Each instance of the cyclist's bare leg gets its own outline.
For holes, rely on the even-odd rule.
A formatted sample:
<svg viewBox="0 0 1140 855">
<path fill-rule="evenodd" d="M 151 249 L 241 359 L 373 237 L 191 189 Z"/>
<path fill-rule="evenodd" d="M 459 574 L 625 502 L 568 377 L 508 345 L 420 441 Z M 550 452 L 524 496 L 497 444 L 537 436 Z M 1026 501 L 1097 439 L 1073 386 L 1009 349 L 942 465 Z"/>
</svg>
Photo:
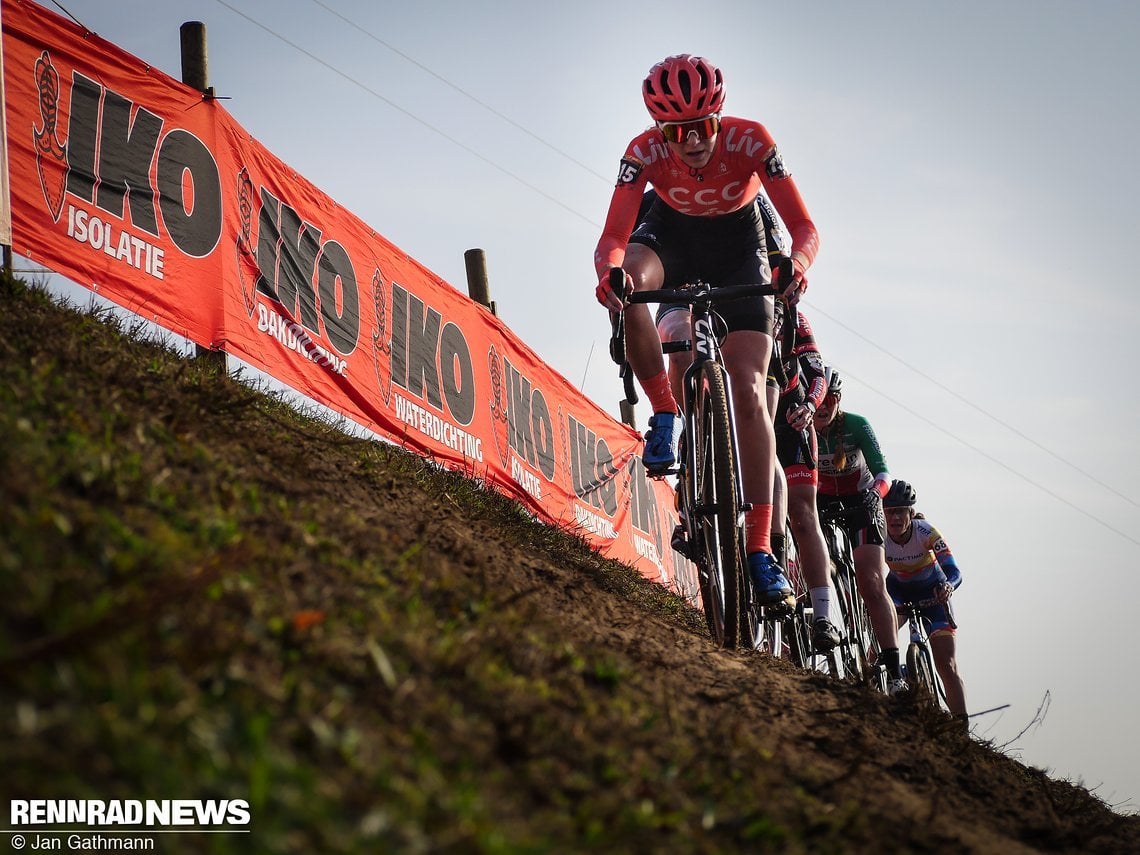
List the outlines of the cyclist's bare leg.
<svg viewBox="0 0 1140 855">
<path fill-rule="evenodd" d="M 785 534 L 785 522 L 789 511 L 788 502 L 788 485 L 784 470 L 777 459 L 774 469 L 773 490 L 773 514 L 771 531 L 773 536 Z M 775 413 L 777 409 L 779 400 L 779 388 L 767 383 L 766 388 L 768 409 L 769 413 Z"/>
<path fill-rule="evenodd" d="M 864 544 L 853 549 L 857 585 L 859 592 L 865 603 L 875 636 L 881 649 L 898 648 L 898 620 L 895 608 L 886 590 L 885 581 L 887 572 L 884 548 L 879 545 Z"/>
<path fill-rule="evenodd" d="M 722 348 L 732 387 L 732 398 L 741 459 L 744 498 L 755 504 L 771 505 L 775 464 L 775 443 L 773 426 L 767 404 L 766 379 L 768 364 L 772 349 L 772 338 L 758 331 L 738 330 L 727 335 Z"/>
<path fill-rule="evenodd" d="M 691 312 L 684 308 L 674 308 L 663 315 L 657 327 L 660 340 L 664 342 L 688 340 L 691 336 Z M 670 385 L 674 396 L 679 404 L 683 399 L 683 375 L 694 359 L 691 351 L 669 353 L 668 370 Z"/>
<path fill-rule="evenodd" d="M 816 486 L 809 482 L 801 482 L 788 484 L 788 515 L 796 540 L 805 580 L 810 587 L 823 587 L 830 585 L 830 563 L 826 545 L 817 515 Z"/>
<path fill-rule="evenodd" d="M 939 632 L 931 636 L 929 640 L 936 668 L 945 688 L 947 705 L 953 715 L 966 716 L 966 705 L 964 684 L 959 673 L 956 658 L 956 643 L 955 636 L 948 632 Z"/>
<path fill-rule="evenodd" d="M 772 337 L 758 331 L 737 330 L 727 334 L 722 349 L 732 388 L 732 398 L 740 456 L 744 499 L 753 505 L 752 515 L 758 520 L 771 511 L 774 474 L 776 463 L 774 430 L 768 406 L 766 387 L 767 368 L 772 349 Z M 748 533 L 749 552 L 757 551 L 770 552 L 770 517 Z"/>
<path fill-rule="evenodd" d="M 626 355 L 634 374 L 643 387 L 647 381 L 661 374 L 666 369 L 657 330 L 653 320 L 651 307 L 645 304 L 629 304 L 625 309 L 626 341 Z M 649 248 L 641 244 L 630 244 L 627 248 L 623 266 L 631 278 L 635 291 L 659 290 L 664 281 L 664 269 L 659 257 Z"/>
</svg>

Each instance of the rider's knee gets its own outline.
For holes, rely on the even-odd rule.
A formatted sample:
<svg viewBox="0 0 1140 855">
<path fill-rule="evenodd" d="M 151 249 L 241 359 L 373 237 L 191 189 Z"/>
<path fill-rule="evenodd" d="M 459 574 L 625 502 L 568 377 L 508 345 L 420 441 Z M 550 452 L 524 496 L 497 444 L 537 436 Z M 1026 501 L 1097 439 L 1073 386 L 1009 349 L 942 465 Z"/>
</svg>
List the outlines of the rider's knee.
<svg viewBox="0 0 1140 855">
<path fill-rule="evenodd" d="M 662 314 L 657 324 L 658 333 L 663 342 L 684 340 L 690 337 L 690 323 L 689 312 L 682 310 L 674 310 Z M 683 356 L 687 357 L 687 361 L 691 361 L 691 354 L 672 353 L 671 358 L 678 359 Z"/>
<path fill-rule="evenodd" d="M 789 479 L 788 500 L 788 514 L 797 525 L 809 528 L 816 525 L 817 514 L 814 490 L 804 491 L 799 490 L 793 480 Z"/>
</svg>

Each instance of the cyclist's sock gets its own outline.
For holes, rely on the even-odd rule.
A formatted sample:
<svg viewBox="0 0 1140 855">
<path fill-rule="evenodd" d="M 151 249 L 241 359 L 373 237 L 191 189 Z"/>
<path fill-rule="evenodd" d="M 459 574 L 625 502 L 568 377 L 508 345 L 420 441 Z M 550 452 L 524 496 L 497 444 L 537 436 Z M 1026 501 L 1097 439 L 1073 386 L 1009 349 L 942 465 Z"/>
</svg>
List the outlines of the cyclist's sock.
<svg viewBox="0 0 1140 855">
<path fill-rule="evenodd" d="M 771 548 L 771 552 L 779 565 L 785 566 L 786 550 L 786 535 L 781 532 L 772 532 L 770 536 Z"/>
<path fill-rule="evenodd" d="M 746 536 L 746 552 L 750 555 L 756 552 L 772 553 L 771 537 L 772 505 L 768 504 L 755 504 L 751 510 L 745 513 Z"/>
<path fill-rule="evenodd" d="M 663 370 L 654 377 L 642 382 L 642 386 L 651 405 L 654 414 L 661 413 L 678 413 L 678 407 L 670 386 L 667 371 Z"/>
<path fill-rule="evenodd" d="M 880 651 L 879 660 L 885 668 L 890 679 L 897 679 L 901 677 L 900 666 L 900 656 L 898 647 L 892 648 L 885 648 Z"/>
<path fill-rule="evenodd" d="M 830 586 L 811 587 L 810 595 L 813 611 L 813 616 L 815 620 L 822 618 L 829 618 L 829 613 L 831 589 Z"/>
</svg>

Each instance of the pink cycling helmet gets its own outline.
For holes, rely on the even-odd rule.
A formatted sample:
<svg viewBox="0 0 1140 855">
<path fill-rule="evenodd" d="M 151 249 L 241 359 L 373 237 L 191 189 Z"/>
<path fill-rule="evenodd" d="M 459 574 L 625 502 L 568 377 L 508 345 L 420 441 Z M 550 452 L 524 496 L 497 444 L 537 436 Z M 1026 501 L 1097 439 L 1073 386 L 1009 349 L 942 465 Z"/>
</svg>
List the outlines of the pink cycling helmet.
<svg viewBox="0 0 1140 855">
<path fill-rule="evenodd" d="M 720 70 L 705 58 L 686 54 L 669 56 L 652 67 L 643 84 L 643 95 L 647 108 L 655 121 L 668 122 L 680 122 L 698 119 L 721 111 L 725 96 L 723 76 Z"/>
</svg>

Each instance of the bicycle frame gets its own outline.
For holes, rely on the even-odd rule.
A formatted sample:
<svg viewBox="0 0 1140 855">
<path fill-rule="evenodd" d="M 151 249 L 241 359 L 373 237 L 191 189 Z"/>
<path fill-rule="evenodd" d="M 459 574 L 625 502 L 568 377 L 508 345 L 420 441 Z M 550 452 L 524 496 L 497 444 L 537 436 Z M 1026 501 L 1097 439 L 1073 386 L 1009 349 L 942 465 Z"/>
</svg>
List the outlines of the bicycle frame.
<svg viewBox="0 0 1140 855">
<path fill-rule="evenodd" d="M 785 573 L 792 587 L 796 600 L 795 608 L 782 622 L 780 637 L 773 636 L 773 642 L 778 642 L 787 652 L 787 658 L 798 667 L 811 671 L 832 673 L 826 654 L 815 652 L 810 630 L 813 614 L 808 585 L 802 571 L 797 542 L 790 526 L 786 526 Z M 781 656 L 783 649 L 772 654 Z"/>
<path fill-rule="evenodd" d="M 750 506 L 744 499 L 741 464 L 729 375 L 723 360 L 718 324 L 724 324 L 714 310 L 718 303 L 733 299 L 770 294 L 769 287 L 761 285 L 714 287 L 701 281 L 687 288 L 636 292 L 628 296 L 628 303 L 668 303 L 688 306 L 690 313 L 690 339 L 662 345 L 665 353 L 690 351 L 694 358 L 682 377 L 682 399 L 684 434 L 688 439 L 678 468 L 662 474 L 679 474 L 687 537 L 702 557 L 697 563 L 703 578 L 702 594 L 721 598 L 719 602 L 704 604 L 711 635 L 727 647 L 735 647 L 740 636 L 748 647 L 758 645 L 760 617 L 754 609 L 750 578 L 744 571 L 744 513 Z M 701 399 L 715 386 L 714 400 L 723 400 L 722 415 L 712 417 L 723 432 L 716 444 L 732 462 L 731 472 L 712 478 L 702 468 L 709 458 L 715 461 L 720 454 L 711 451 L 705 431 L 710 415 L 701 407 Z M 615 288 L 624 281 L 624 273 L 615 268 L 610 281 Z M 707 504 L 703 498 L 711 493 L 713 502 Z"/>
<path fill-rule="evenodd" d="M 688 305 L 690 310 L 690 340 L 662 344 L 664 353 L 689 351 L 693 352 L 693 360 L 683 375 L 684 413 L 685 429 L 693 436 L 698 378 L 704 363 L 713 362 L 723 371 L 726 387 L 729 393 L 727 403 L 734 458 L 735 480 L 737 487 L 737 501 L 741 512 L 749 509 L 744 499 L 731 390 L 731 382 L 722 357 L 719 337 L 716 333 L 713 307 L 719 302 L 751 296 L 769 295 L 771 290 L 767 287 L 750 285 L 715 288 L 705 282 L 699 282 L 689 288 L 635 292 L 629 296 L 628 302 L 644 304 L 656 303 Z M 685 461 L 693 468 L 696 464 L 696 450 L 690 442 Z"/>
<path fill-rule="evenodd" d="M 694 303 L 690 304 L 691 316 L 690 328 L 692 337 L 687 348 L 693 352 L 694 358 L 683 377 L 685 428 L 693 437 L 696 414 L 697 380 L 705 362 L 713 362 L 722 370 L 728 395 L 727 402 L 733 456 L 737 506 L 741 513 L 748 510 L 743 495 L 743 483 L 732 396 L 731 380 L 725 368 L 720 348 L 720 341 L 714 328 L 710 286 L 701 283 L 695 288 Z M 695 469 L 696 463 L 696 448 L 689 442 L 687 450 L 687 463 Z M 737 524 L 742 525 L 742 518 Z"/>
<path fill-rule="evenodd" d="M 944 710 L 949 710 L 945 690 L 934 662 L 933 653 L 929 640 L 930 620 L 923 615 L 923 608 L 941 604 L 935 599 L 930 599 L 901 603 L 896 606 L 897 613 L 906 619 L 910 638 L 906 656 L 907 678 L 915 688 L 928 694 L 933 705 Z M 951 626 L 955 626 L 952 612 L 947 604 Z"/>
<path fill-rule="evenodd" d="M 852 546 L 848 534 L 841 521 L 846 511 L 820 509 L 819 519 L 833 569 L 836 597 L 842 618 L 843 639 L 837 649 L 842 660 L 840 664 L 846 675 L 873 684 L 885 692 L 886 680 L 881 664 L 872 665 L 872 660 L 877 659 L 878 647 L 866 608 L 858 590 Z"/>
</svg>

